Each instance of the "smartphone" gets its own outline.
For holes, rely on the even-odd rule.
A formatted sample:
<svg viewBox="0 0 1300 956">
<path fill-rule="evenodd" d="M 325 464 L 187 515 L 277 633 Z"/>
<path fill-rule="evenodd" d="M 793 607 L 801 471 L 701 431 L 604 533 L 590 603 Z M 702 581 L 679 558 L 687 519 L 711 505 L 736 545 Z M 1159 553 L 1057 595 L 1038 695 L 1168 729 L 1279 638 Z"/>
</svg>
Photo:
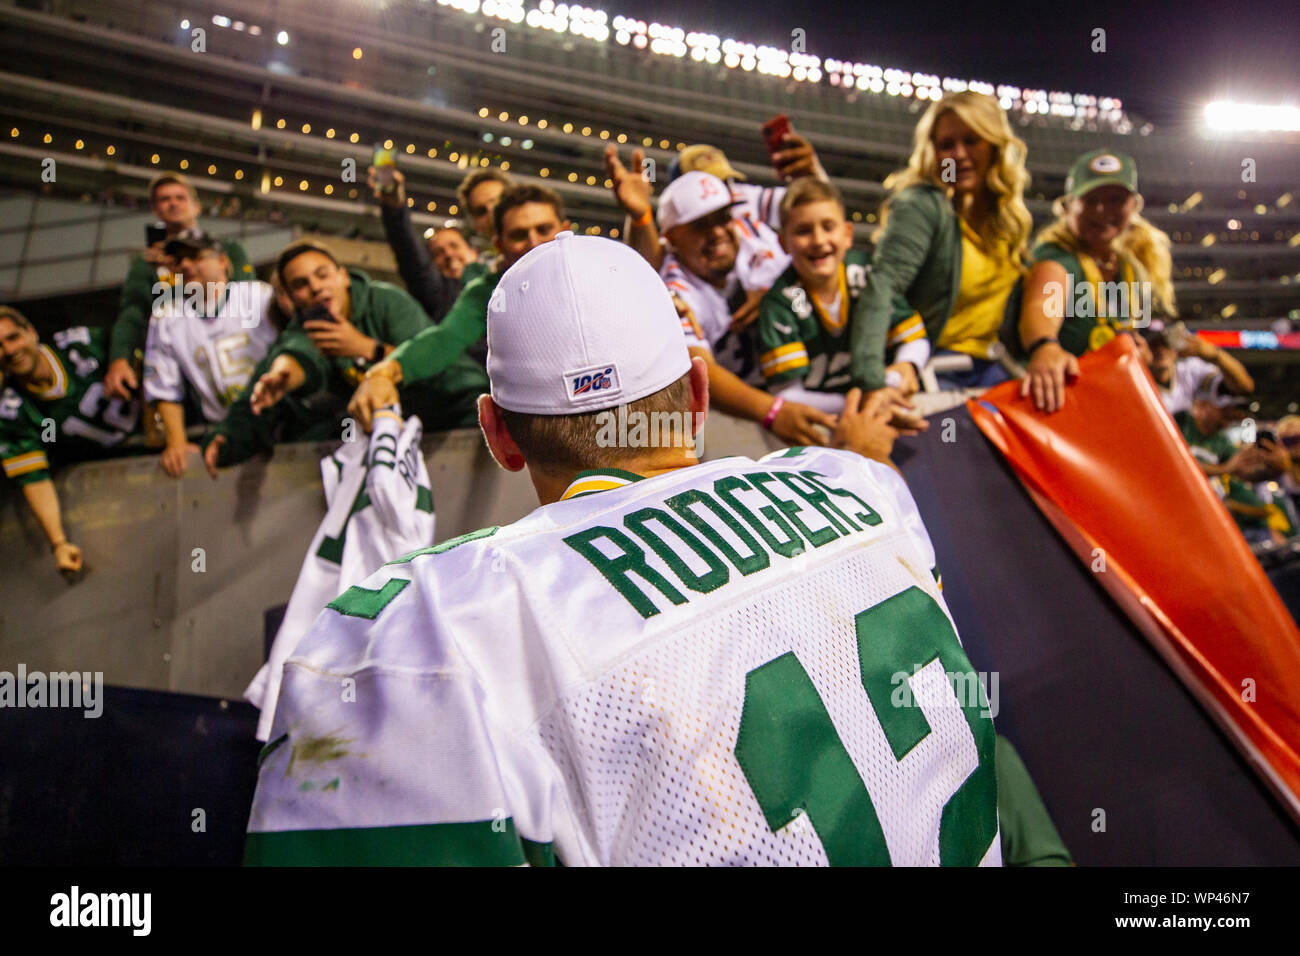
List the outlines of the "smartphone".
<svg viewBox="0 0 1300 956">
<path fill-rule="evenodd" d="M 792 128 L 788 116 L 784 114 L 778 114 L 763 124 L 761 128 L 763 137 L 769 154 L 773 155 L 785 148 L 782 142 L 785 136 L 792 132 Z"/>
<path fill-rule="evenodd" d="M 391 192 L 395 187 L 395 180 L 393 174 L 396 168 L 396 160 L 393 150 L 376 144 L 372 158 L 372 165 L 375 169 L 377 179 L 382 192 Z"/>
<path fill-rule="evenodd" d="M 317 320 L 322 320 L 332 322 L 337 321 L 327 306 L 320 304 L 315 304 L 299 310 L 299 317 L 302 322 Z"/>
<path fill-rule="evenodd" d="M 165 225 L 161 222 L 155 222 L 146 225 L 145 229 L 146 233 L 146 245 L 151 246 L 159 242 L 165 241 L 167 237 L 167 231 Z"/>
<path fill-rule="evenodd" d="M 1255 444 L 1259 444 L 1265 441 L 1277 446 L 1280 443 L 1276 432 L 1271 429 L 1258 429 L 1256 432 Z"/>
</svg>

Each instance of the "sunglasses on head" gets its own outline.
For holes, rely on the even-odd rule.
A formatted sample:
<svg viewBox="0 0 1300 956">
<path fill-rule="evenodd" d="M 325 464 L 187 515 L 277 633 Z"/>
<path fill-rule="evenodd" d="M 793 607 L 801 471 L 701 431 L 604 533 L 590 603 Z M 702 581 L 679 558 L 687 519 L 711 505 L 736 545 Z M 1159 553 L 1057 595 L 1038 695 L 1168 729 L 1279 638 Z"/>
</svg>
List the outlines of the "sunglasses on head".
<svg viewBox="0 0 1300 956">
<path fill-rule="evenodd" d="M 489 207 L 485 205 L 480 205 L 478 206 L 471 206 L 469 209 L 471 216 L 477 218 L 487 215 L 489 211 Z"/>
</svg>

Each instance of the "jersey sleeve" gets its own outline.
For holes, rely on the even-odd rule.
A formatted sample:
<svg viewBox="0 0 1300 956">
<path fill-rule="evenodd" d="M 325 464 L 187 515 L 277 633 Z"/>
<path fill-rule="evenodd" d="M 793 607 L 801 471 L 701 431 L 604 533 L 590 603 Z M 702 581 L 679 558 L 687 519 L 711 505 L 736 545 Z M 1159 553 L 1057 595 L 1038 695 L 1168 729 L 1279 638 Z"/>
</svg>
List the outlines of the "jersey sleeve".
<svg viewBox="0 0 1300 956">
<path fill-rule="evenodd" d="M 184 378 L 174 352 L 174 345 L 171 334 L 172 324 L 167 318 L 157 318 L 150 323 L 146 342 L 143 375 L 145 400 L 152 402 L 160 401 L 178 403 L 184 400 Z"/>
<path fill-rule="evenodd" d="M 923 187 L 914 187 L 903 191 L 892 200 L 889 218 L 872 258 L 873 265 L 865 291 L 854 306 L 851 322 L 852 366 L 852 384 L 867 389 L 875 389 L 884 385 L 884 360 L 887 337 L 898 296 L 905 295 L 929 257 L 942 210 L 942 200 Z"/>
<path fill-rule="evenodd" d="M 137 256 L 131 263 L 120 294 L 118 313 L 113 324 L 111 334 L 111 344 L 108 357 L 110 363 L 119 359 L 132 360 L 137 349 L 141 349 L 145 346 L 147 324 L 152 311 L 152 291 L 156 278 L 156 268 L 145 261 L 142 256 Z"/>
<path fill-rule="evenodd" d="M 703 332 L 701 320 L 703 316 L 701 304 L 691 287 L 672 269 L 663 274 L 662 278 L 670 294 L 680 300 L 686 307 L 689 315 L 679 316 L 687 348 L 701 348 L 712 353 L 712 344 L 696 332 L 695 325 L 699 323 Z"/>
<path fill-rule="evenodd" d="M 890 358 L 890 364 L 901 362 L 911 362 L 920 371 L 928 361 L 931 348 L 921 316 L 900 296 L 895 297 L 895 308 L 887 338 L 887 353 Z"/>
<path fill-rule="evenodd" d="M 264 747 L 248 829 L 245 862 L 251 865 L 515 865 L 551 862 L 550 843 L 527 841 L 517 828 L 520 806 L 517 783 L 524 776 L 513 739 L 494 726 L 485 709 L 483 687 L 451 637 L 452 625 L 413 571 L 412 556 L 389 564 L 327 605 L 286 665 L 269 743 Z M 491 573 L 489 565 L 465 569 L 480 578 Z"/>
<path fill-rule="evenodd" d="M 49 462 L 38 432 L 22 416 L 22 397 L 12 390 L 5 390 L 0 395 L 0 464 L 7 479 L 20 486 L 49 479 Z"/>
<path fill-rule="evenodd" d="M 768 385 L 800 380 L 806 376 L 809 365 L 809 355 L 799 329 L 799 323 L 790 294 L 804 294 L 800 286 L 790 285 L 770 289 L 760 304 L 757 327 L 760 368 Z"/>
<path fill-rule="evenodd" d="M 388 357 L 401 367 L 403 384 L 434 377 L 453 365 L 466 350 L 486 334 L 486 318 L 488 303 L 496 284 L 496 275 L 487 275 L 468 284 L 440 324 L 424 328 L 400 344 Z"/>
</svg>

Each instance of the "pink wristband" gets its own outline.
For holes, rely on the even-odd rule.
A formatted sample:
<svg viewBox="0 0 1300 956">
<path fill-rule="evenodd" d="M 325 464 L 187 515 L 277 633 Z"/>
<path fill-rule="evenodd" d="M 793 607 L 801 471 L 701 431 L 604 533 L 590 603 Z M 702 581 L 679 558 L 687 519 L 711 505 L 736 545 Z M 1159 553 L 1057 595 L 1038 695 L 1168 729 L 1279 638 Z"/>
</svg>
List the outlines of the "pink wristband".
<svg viewBox="0 0 1300 956">
<path fill-rule="evenodd" d="M 762 422 L 764 428 L 770 429 L 786 400 L 781 396 L 777 396 Z"/>
</svg>

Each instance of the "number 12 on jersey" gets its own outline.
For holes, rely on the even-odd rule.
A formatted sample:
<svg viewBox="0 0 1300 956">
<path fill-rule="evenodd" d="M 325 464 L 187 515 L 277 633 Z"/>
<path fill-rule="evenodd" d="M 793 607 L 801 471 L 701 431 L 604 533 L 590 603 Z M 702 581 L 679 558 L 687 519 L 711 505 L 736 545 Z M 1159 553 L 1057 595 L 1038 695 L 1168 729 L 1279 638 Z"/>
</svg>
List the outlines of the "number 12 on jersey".
<svg viewBox="0 0 1300 956">
<path fill-rule="evenodd" d="M 773 833 L 794 821 L 799 812 L 806 813 L 822 843 L 831 865 L 890 865 L 892 861 L 872 796 L 837 731 L 811 678 L 792 651 L 755 668 L 746 675 L 745 694 L 735 755 Z M 906 662 L 940 662 L 947 675 L 967 675 L 972 668 L 945 613 L 929 595 L 914 586 L 855 616 L 862 685 L 897 762 L 890 772 L 902 774 L 909 754 L 931 733 L 937 733 L 919 706 L 895 706 L 892 699 L 896 675 Z M 948 799 L 941 813 L 939 844 L 941 865 L 977 865 L 997 834 L 994 731 L 981 690 L 976 701 L 961 700 L 955 691 L 952 704 L 960 704 L 965 720 L 956 726 L 976 752 L 979 764 Z"/>
</svg>

